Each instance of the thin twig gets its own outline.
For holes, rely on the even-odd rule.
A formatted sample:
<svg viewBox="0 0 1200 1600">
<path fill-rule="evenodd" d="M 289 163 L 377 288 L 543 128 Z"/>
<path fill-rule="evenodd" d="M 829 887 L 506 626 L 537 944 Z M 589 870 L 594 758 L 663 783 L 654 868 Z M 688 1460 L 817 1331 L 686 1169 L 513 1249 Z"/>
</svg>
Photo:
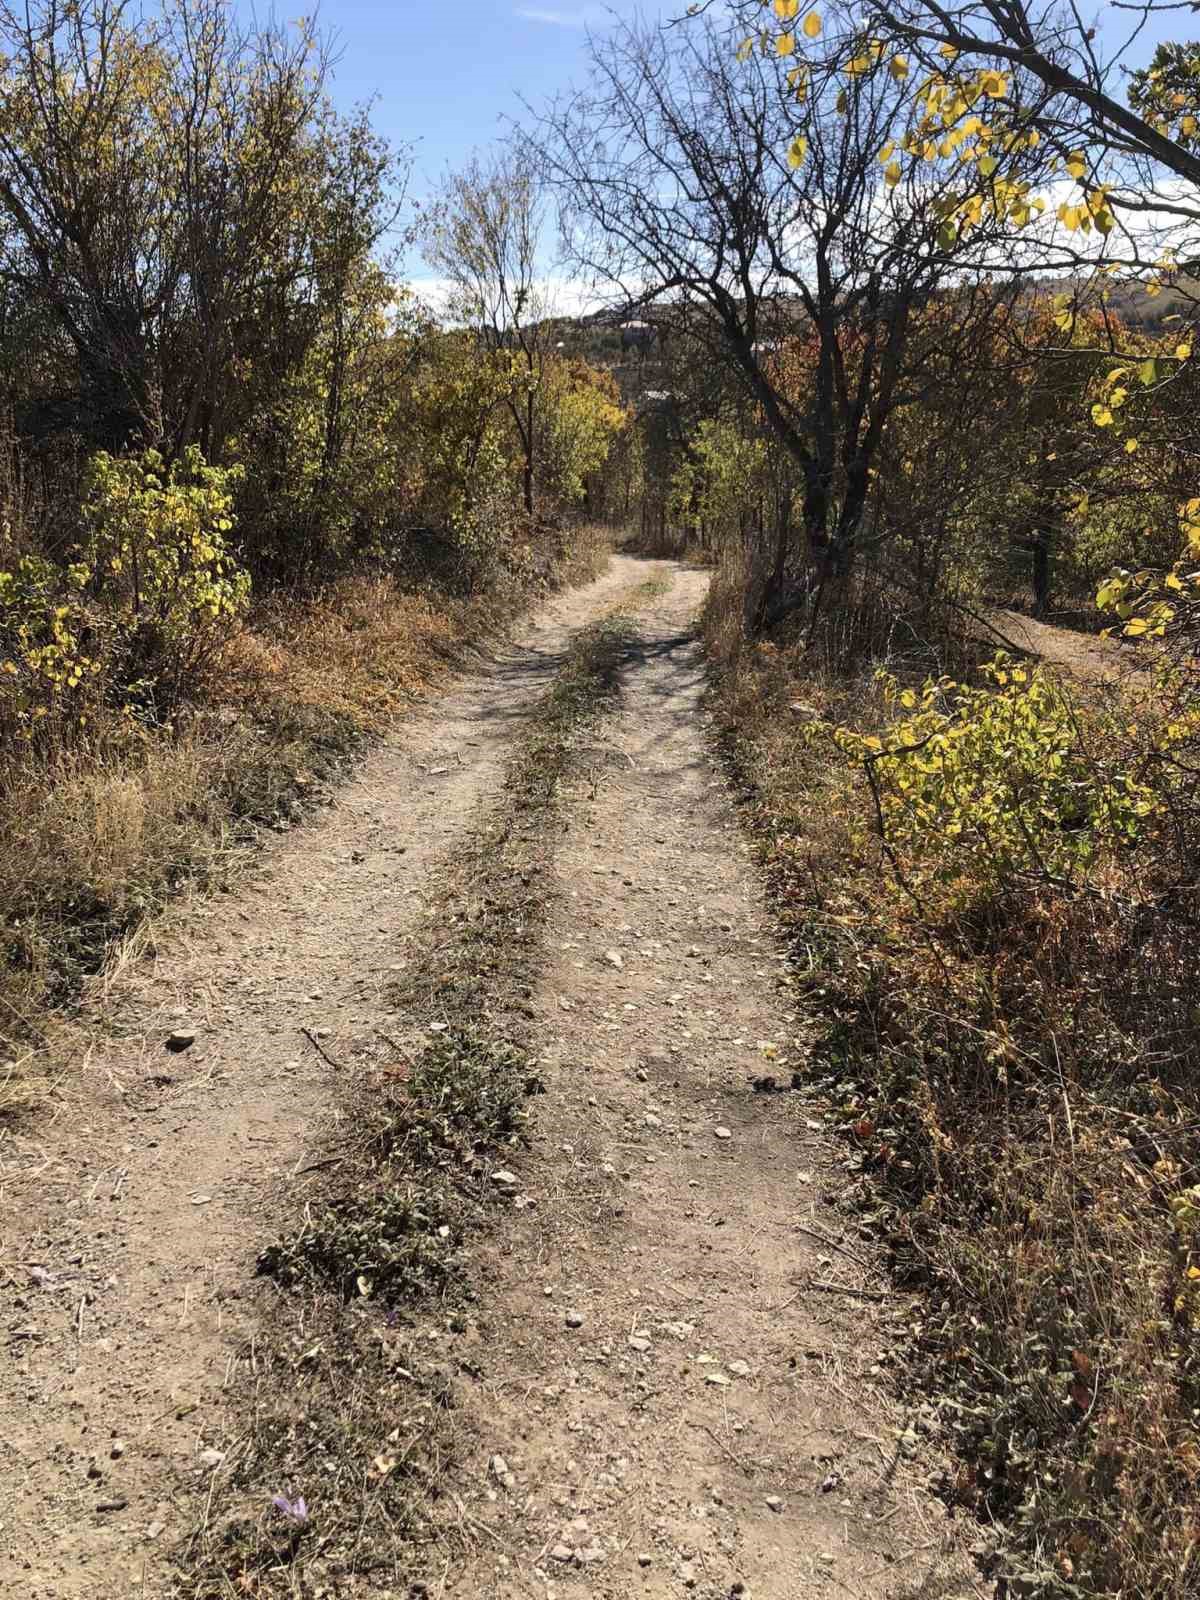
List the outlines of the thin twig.
<svg viewBox="0 0 1200 1600">
<path fill-rule="evenodd" d="M 330 1057 L 314 1034 L 306 1027 L 302 1027 L 300 1031 L 325 1061 L 329 1065 L 338 1070 L 345 1070 L 344 1065 Z"/>
<path fill-rule="evenodd" d="M 690 1422 L 691 1426 L 706 1433 L 730 1459 L 736 1465 L 743 1470 L 747 1470 L 745 1461 L 731 1450 L 711 1427 L 705 1424 L 696 1422 Z"/>
<path fill-rule="evenodd" d="M 885 1293 L 856 1288 L 851 1286 L 810 1279 L 806 1288 L 820 1291 L 845 1294 L 878 1302 L 886 1298 Z"/>
<path fill-rule="evenodd" d="M 793 1225 L 797 1230 L 813 1238 L 838 1252 L 865 1270 L 872 1271 L 871 1264 L 849 1250 L 834 1239 L 809 1226 L 797 1223 Z"/>
</svg>

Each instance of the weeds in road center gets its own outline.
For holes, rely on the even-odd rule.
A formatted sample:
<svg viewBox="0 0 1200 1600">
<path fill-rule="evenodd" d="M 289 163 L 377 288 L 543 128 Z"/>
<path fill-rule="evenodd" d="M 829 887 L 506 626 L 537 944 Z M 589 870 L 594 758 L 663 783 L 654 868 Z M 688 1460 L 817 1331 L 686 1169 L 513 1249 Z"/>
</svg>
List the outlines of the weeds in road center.
<svg viewBox="0 0 1200 1600">
<path fill-rule="evenodd" d="M 506 1170 L 528 1139 L 527 1104 L 540 1090 L 527 1013 L 549 887 L 557 814 L 564 781 L 577 765 L 580 740 L 617 704 L 619 669 L 633 641 L 630 623 L 613 614 L 578 635 L 551 686 L 530 715 L 497 804 L 477 820 L 448 861 L 406 980 L 392 995 L 399 1033 L 418 1036 L 413 1049 L 393 1048 L 360 1061 L 344 1107 L 314 1163 L 330 1162 L 330 1177 L 297 1224 L 264 1252 L 259 1266 L 280 1288 L 276 1309 L 236 1382 L 235 1404 L 250 1420 L 229 1451 L 180 1568 L 184 1594 L 198 1600 L 233 1594 L 311 1596 L 339 1594 L 360 1578 L 421 1581 L 432 1539 L 446 1540 L 445 1462 L 457 1450 L 452 1373 L 486 1334 L 470 1281 L 471 1251 L 496 1204 L 510 1202 L 518 1180 Z M 272 1504 L 275 1495 L 306 1502 L 302 1525 Z"/>
</svg>

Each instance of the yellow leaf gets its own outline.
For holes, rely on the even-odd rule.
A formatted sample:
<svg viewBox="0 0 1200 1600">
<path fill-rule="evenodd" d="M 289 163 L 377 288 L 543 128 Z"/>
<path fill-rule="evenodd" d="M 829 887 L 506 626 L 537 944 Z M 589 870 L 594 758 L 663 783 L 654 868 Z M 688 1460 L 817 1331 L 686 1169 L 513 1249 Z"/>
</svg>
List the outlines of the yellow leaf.
<svg viewBox="0 0 1200 1600">
<path fill-rule="evenodd" d="M 775 42 L 778 55 L 782 57 L 786 57 L 792 54 L 795 48 L 795 39 L 793 33 L 787 33 L 777 37 Z"/>
<path fill-rule="evenodd" d="M 1139 441 L 1133 437 L 1126 439 L 1125 448 L 1126 453 L 1132 454 L 1139 448 Z"/>
<path fill-rule="evenodd" d="M 901 56 L 895 56 L 889 64 L 889 71 L 895 81 L 902 82 L 907 78 L 909 71 L 907 60 Z"/>
<path fill-rule="evenodd" d="M 818 38 L 822 30 L 822 23 L 819 14 L 815 12 L 809 12 L 803 23 L 803 32 L 810 39 Z"/>
<path fill-rule="evenodd" d="M 1182 134 L 1189 137 L 1195 134 L 1198 126 L 1196 117 L 1189 114 L 1183 117 L 1180 122 L 1180 130 Z"/>
<path fill-rule="evenodd" d="M 1096 426 L 1101 427 L 1110 426 L 1114 420 L 1113 414 L 1107 405 L 1097 402 L 1091 407 L 1091 416 Z"/>
<path fill-rule="evenodd" d="M 1077 179 L 1083 178 L 1086 169 L 1085 158 L 1082 152 L 1076 151 L 1069 154 L 1066 161 L 1066 169 L 1069 175 Z"/>
<path fill-rule="evenodd" d="M 1175 349 L 1174 353 L 1176 358 L 1182 361 L 1186 361 L 1192 355 L 1192 346 L 1190 342 L 1181 342 Z"/>
<path fill-rule="evenodd" d="M 892 161 L 885 169 L 884 178 L 889 187 L 895 187 L 900 181 L 902 174 L 902 170 L 898 161 Z"/>
<path fill-rule="evenodd" d="M 788 159 L 789 165 L 793 170 L 799 168 L 805 158 L 808 140 L 803 136 L 796 136 L 788 150 Z"/>
<path fill-rule="evenodd" d="M 782 21 L 789 21 L 796 15 L 799 9 L 799 0 L 774 0 L 774 10 L 777 17 Z"/>
<path fill-rule="evenodd" d="M 895 145 L 894 141 L 889 140 L 879 152 L 877 159 L 882 164 L 886 164 L 890 159 L 895 149 Z"/>
</svg>

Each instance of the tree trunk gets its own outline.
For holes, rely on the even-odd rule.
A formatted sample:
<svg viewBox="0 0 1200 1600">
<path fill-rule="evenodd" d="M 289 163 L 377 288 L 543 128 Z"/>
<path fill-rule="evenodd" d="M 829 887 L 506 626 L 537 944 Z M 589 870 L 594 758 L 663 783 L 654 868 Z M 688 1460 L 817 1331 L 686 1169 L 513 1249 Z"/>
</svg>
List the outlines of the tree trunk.
<svg viewBox="0 0 1200 1600">
<path fill-rule="evenodd" d="M 1042 617 L 1049 606 L 1051 594 L 1051 548 L 1050 537 L 1045 528 L 1034 532 L 1031 538 L 1031 582 L 1033 594 L 1034 615 Z"/>
</svg>

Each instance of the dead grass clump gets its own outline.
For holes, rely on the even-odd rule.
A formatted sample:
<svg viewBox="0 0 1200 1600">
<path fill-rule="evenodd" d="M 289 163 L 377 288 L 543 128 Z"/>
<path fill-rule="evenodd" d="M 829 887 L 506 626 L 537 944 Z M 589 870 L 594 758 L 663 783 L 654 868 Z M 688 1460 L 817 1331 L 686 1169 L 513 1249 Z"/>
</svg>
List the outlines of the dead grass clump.
<svg viewBox="0 0 1200 1600">
<path fill-rule="evenodd" d="M 1005 1593 L 1054 1600 L 1135 1595 L 1164 1600 L 1200 1585 L 1200 1079 L 1198 898 L 1190 880 L 1198 836 L 1189 791 L 1172 777 L 1165 806 L 1124 849 L 1100 852 L 1067 883 L 1027 874 L 997 883 L 945 843 L 884 855 L 863 770 L 829 738 L 831 723 L 879 733 L 887 718 L 869 675 L 811 675 L 799 650 L 749 644 L 716 615 L 709 632 L 725 751 L 745 796 L 776 904 L 796 953 L 792 976 L 813 1036 L 800 1042 L 846 1143 L 855 1199 L 876 1227 L 899 1282 L 926 1292 L 906 1322 L 907 1376 L 928 1419 L 955 1453 L 945 1492 L 988 1524 L 994 1551 L 987 1565 Z M 1072 696 L 1082 743 L 1129 738 L 1122 755 L 1143 775 L 1166 771 L 1154 758 L 1156 729 L 1173 708 L 1142 702 L 1132 715 L 1091 687 Z M 906 665 L 916 682 L 938 662 Z"/>
</svg>

